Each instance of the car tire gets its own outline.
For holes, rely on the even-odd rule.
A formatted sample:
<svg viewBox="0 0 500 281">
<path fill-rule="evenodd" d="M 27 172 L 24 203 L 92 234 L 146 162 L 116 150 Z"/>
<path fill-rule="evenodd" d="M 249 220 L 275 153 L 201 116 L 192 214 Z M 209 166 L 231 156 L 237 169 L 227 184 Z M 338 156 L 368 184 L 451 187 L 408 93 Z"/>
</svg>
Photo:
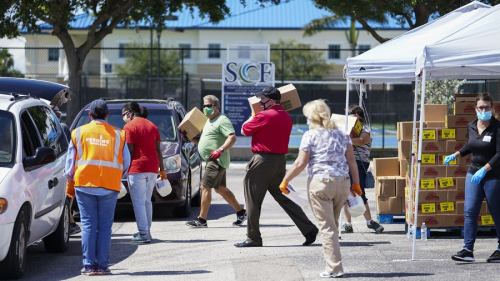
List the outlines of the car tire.
<svg viewBox="0 0 500 281">
<path fill-rule="evenodd" d="M 24 273 L 26 260 L 26 249 L 28 241 L 28 235 L 29 231 L 28 226 L 27 207 L 23 207 L 19 212 L 15 223 L 8 253 L 4 260 L 0 262 L 0 270 L 2 279 L 18 279 L 22 277 Z"/>
<path fill-rule="evenodd" d="M 191 214 L 191 198 L 192 200 L 191 193 L 191 174 L 189 171 L 189 173 L 186 185 L 187 185 L 186 190 L 186 197 L 185 201 L 183 205 L 175 208 L 174 209 L 172 213 L 174 217 L 179 218 L 185 218 L 190 216 Z"/>
<path fill-rule="evenodd" d="M 44 247 L 47 252 L 52 253 L 59 253 L 64 252 L 68 249 L 69 239 L 69 227 L 70 205 L 69 206 L 70 200 L 66 200 L 64 205 L 64 209 L 62 213 L 57 227 L 55 231 L 43 239 L 44 243 Z"/>
</svg>

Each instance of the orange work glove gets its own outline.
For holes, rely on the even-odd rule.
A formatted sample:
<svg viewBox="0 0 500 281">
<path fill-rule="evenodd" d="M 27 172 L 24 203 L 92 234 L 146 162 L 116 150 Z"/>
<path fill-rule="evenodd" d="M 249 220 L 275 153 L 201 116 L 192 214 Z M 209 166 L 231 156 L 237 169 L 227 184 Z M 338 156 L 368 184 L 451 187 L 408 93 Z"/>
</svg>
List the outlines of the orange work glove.
<svg viewBox="0 0 500 281">
<path fill-rule="evenodd" d="M 352 195 L 355 196 L 355 192 L 358 196 L 360 196 L 362 195 L 362 191 L 359 183 L 353 183 L 351 189 Z"/>
<path fill-rule="evenodd" d="M 287 187 L 288 186 L 288 182 L 284 180 L 283 180 L 280 185 L 279 188 L 280 189 L 282 193 L 287 194 L 291 193 L 290 192 Z"/>
<path fill-rule="evenodd" d="M 67 196 L 71 198 L 75 198 L 76 196 L 74 185 L 75 183 L 73 179 L 68 179 L 67 181 L 66 188 L 66 192 Z"/>
<path fill-rule="evenodd" d="M 165 172 L 166 171 L 160 171 L 160 176 L 162 180 L 167 180 L 167 176 Z"/>
</svg>

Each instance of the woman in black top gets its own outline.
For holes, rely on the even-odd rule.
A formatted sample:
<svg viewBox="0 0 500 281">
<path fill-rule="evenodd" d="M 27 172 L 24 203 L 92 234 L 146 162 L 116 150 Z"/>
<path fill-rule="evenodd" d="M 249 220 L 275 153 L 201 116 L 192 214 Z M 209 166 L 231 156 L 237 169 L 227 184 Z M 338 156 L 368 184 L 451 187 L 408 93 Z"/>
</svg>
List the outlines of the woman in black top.
<svg viewBox="0 0 500 281">
<path fill-rule="evenodd" d="M 462 157 L 472 153 L 470 166 L 466 177 L 464 211 L 465 218 L 464 223 L 464 248 L 456 254 L 452 256 L 452 260 L 472 262 L 475 260 L 473 255 L 474 245 L 477 233 L 478 223 L 478 217 L 483 199 L 486 197 L 488 210 L 491 214 L 496 227 L 499 245 L 492 255 L 487 260 L 487 262 L 500 262 L 500 152 L 500 123 L 498 116 L 494 116 L 493 107 L 493 100 L 488 94 L 484 93 L 478 95 L 475 102 L 476 111 L 478 119 L 473 121 L 468 124 L 468 143 L 458 151 L 446 157 L 444 161 L 446 165 L 457 157 Z"/>
</svg>

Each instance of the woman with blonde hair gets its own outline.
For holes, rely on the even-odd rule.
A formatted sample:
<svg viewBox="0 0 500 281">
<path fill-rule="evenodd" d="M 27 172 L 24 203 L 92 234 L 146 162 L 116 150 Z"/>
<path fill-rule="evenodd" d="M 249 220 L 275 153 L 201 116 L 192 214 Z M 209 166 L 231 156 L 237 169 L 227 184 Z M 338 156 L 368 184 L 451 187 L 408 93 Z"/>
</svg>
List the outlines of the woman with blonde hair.
<svg viewBox="0 0 500 281">
<path fill-rule="evenodd" d="M 330 110 L 324 100 L 316 100 L 307 103 L 303 108 L 303 113 L 307 119 L 309 130 L 304 133 L 300 146 L 298 156 L 291 169 L 285 176 L 280 186 L 283 193 L 289 193 L 287 187 L 289 182 L 308 166 L 308 182 L 307 187 L 310 204 L 319 226 L 323 240 L 323 252 L 326 262 L 326 270 L 319 275 L 326 278 L 340 277 L 344 275 L 341 259 L 339 240 L 339 218 L 341 210 L 351 189 L 349 172 L 353 178 L 352 191 L 361 196 L 362 192 L 359 183 L 358 171 L 353 151 L 351 139 L 345 132 L 339 129 L 331 119 Z"/>
</svg>

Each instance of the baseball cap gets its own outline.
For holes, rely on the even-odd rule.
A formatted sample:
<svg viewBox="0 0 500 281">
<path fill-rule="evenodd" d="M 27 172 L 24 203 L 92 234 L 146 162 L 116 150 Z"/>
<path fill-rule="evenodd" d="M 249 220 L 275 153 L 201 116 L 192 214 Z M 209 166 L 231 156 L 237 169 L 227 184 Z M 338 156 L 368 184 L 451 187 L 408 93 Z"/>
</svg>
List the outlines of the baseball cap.
<svg viewBox="0 0 500 281">
<path fill-rule="evenodd" d="M 256 93 L 255 94 L 256 97 L 261 98 L 266 97 L 270 99 L 276 100 L 280 100 L 281 98 L 281 94 L 279 90 L 277 88 L 273 87 L 267 87 L 263 89 L 263 91 Z"/>
<path fill-rule="evenodd" d="M 92 102 L 90 106 L 90 113 L 96 115 L 101 115 L 106 114 L 109 112 L 108 107 L 105 101 L 100 99 L 97 99 Z"/>
</svg>

